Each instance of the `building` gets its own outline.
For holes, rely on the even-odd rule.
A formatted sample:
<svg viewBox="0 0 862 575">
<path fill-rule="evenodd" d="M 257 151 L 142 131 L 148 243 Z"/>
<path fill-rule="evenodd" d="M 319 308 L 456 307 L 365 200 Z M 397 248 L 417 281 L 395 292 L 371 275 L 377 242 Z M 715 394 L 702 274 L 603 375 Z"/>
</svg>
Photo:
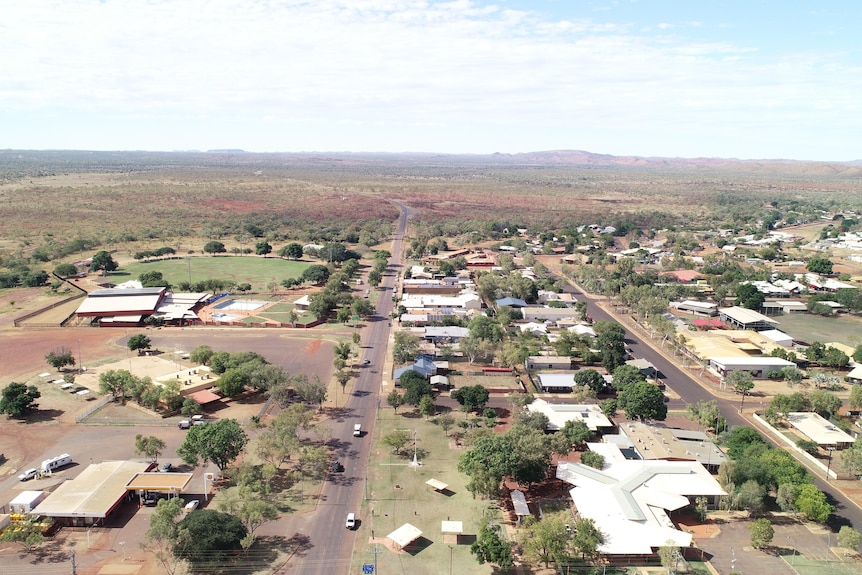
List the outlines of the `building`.
<svg viewBox="0 0 862 575">
<path fill-rule="evenodd" d="M 737 306 L 719 309 L 719 313 L 721 321 L 743 330 L 749 330 L 760 331 L 774 328 L 779 322 L 768 317 L 753 310 Z"/>
<path fill-rule="evenodd" d="M 424 328 L 424 339 L 433 343 L 448 342 L 452 342 L 469 336 L 470 330 L 464 327 L 450 326 L 429 326 Z"/>
<path fill-rule="evenodd" d="M 529 306 L 522 308 L 523 319 L 528 321 L 533 320 L 546 320 L 555 321 L 574 318 L 581 319 L 581 314 L 576 308 L 564 308 L 542 307 Z"/>
<path fill-rule="evenodd" d="M 638 461 L 611 459 L 601 471 L 578 463 L 559 462 L 556 477 L 574 486 L 569 493 L 580 517 L 592 519 L 598 529 L 605 534 L 605 541 L 598 549 L 600 553 L 618 559 L 653 558 L 660 547 L 671 544 L 682 548 L 689 547 L 692 541 L 691 534 L 678 529 L 671 516 L 675 512 L 693 505 L 698 497 L 706 497 L 710 506 L 715 506 L 719 497 L 727 494 L 702 465 L 696 462 Z"/>
<path fill-rule="evenodd" d="M 726 455 L 713 442 L 706 433 L 699 431 L 670 428 L 658 425 L 650 425 L 636 421 L 627 421 L 619 425 L 620 435 L 628 439 L 630 448 L 636 451 L 642 460 L 696 461 L 711 471 L 717 471 L 718 466 L 727 461 Z"/>
<path fill-rule="evenodd" d="M 781 358 L 769 356 L 760 356 L 756 357 L 747 356 L 743 357 L 713 357 L 709 358 L 709 368 L 723 378 L 731 372 L 736 371 L 748 371 L 753 378 L 766 378 L 768 373 L 772 371 L 778 371 L 785 367 L 796 367 L 795 363 Z"/>
<path fill-rule="evenodd" d="M 583 421 L 591 431 L 595 432 L 602 429 L 606 430 L 611 429 L 615 426 L 604 414 L 598 404 L 554 404 L 539 398 L 525 407 L 532 412 L 545 414 L 549 421 L 547 431 L 557 431 L 563 428 L 568 421 Z"/>
<path fill-rule="evenodd" d="M 703 302 L 692 300 L 686 300 L 681 302 L 671 302 L 670 307 L 675 310 L 701 316 L 705 316 L 709 317 L 718 315 L 718 308 L 716 304 L 708 302 Z"/>
<path fill-rule="evenodd" d="M 544 355 L 538 356 L 530 356 L 526 359 L 525 364 L 526 369 L 557 369 L 568 370 L 572 369 L 572 357 L 568 356 Z"/>
<path fill-rule="evenodd" d="M 840 450 L 848 448 L 854 443 L 855 439 L 818 414 L 811 412 L 790 412 L 786 420 L 792 427 L 823 448 L 829 450 Z"/>
<path fill-rule="evenodd" d="M 571 392 L 575 385 L 574 377 L 574 373 L 552 373 L 548 374 L 539 374 L 535 376 L 540 389 L 544 392 Z"/>
</svg>

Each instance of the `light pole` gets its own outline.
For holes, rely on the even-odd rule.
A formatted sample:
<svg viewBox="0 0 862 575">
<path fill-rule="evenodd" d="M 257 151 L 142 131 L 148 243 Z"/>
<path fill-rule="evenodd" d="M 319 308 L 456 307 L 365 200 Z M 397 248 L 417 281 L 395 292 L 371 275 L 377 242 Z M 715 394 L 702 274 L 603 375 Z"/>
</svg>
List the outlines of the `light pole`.
<svg viewBox="0 0 862 575">
<path fill-rule="evenodd" d="M 416 438 L 417 432 L 415 429 L 413 433 L 414 443 L 414 456 L 413 460 L 411 464 L 412 466 L 417 467 L 419 466 L 418 457 L 418 453 L 417 442 Z"/>
<path fill-rule="evenodd" d="M 826 447 L 827 451 L 829 452 L 829 456 L 826 474 L 825 480 L 829 483 L 830 477 L 831 463 L 833 451 L 836 449 L 833 447 Z"/>
</svg>

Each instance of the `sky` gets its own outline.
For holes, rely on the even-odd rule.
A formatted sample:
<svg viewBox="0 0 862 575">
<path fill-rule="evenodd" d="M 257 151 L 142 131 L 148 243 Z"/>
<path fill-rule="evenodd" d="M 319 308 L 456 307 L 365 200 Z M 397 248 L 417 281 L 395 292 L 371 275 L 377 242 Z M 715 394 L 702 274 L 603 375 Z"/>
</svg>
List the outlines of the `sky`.
<svg viewBox="0 0 862 575">
<path fill-rule="evenodd" d="M 508 153 L 569 149 L 616 155 L 841 161 L 862 159 L 862 41 L 858 40 L 862 2 L 782 0 L 149 0 L 0 0 L 0 149 L 173 150 L 241 149 L 257 152 L 355 152 Z"/>
</svg>

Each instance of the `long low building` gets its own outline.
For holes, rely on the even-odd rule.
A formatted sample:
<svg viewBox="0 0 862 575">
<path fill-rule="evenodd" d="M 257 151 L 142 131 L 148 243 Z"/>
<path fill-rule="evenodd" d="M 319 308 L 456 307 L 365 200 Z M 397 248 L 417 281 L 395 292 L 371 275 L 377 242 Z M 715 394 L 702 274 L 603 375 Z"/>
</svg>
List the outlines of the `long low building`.
<svg viewBox="0 0 862 575">
<path fill-rule="evenodd" d="M 75 526 L 88 526 L 106 518 L 122 503 L 127 494 L 126 484 L 137 474 L 147 471 L 153 464 L 147 462 L 131 461 L 108 461 L 88 466 L 74 479 L 60 484 L 57 489 L 41 502 L 38 507 L 39 516 L 49 517 L 61 524 Z"/>
<path fill-rule="evenodd" d="M 709 359 L 710 369 L 719 375 L 723 377 L 734 371 L 747 371 L 751 374 L 753 378 L 766 378 L 769 372 L 774 371 L 778 371 L 785 367 L 796 367 L 794 362 L 776 357 L 768 356 L 743 356 L 741 357 L 713 357 Z"/>
<path fill-rule="evenodd" d="M 855 442 L 854 438 L 818 414 L 811 412 L 790 412 L 786 420 L 790 425 L 823 448 L 831 450 L 839 450 L 848 448 Z"/>
</svg>

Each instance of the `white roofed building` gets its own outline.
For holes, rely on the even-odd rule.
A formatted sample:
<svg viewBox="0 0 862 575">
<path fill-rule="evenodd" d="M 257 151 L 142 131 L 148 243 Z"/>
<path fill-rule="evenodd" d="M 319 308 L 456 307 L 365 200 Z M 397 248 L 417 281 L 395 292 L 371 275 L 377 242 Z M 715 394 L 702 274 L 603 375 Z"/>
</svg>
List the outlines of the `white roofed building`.
<svg viewBox="0 0 862 575">
<path fill-rule="evenodd" d="M 556 477 L 573 485 L 570 494 L 580 517 L 592 519 L 598 529 L 605 534 L 605 541 L 599 548 L 599 552 L 606 555 L 636 557 L 652 556 L 669 541 L 677 547 L 690 547 L 692 540 L 691 534 L 678 529 L 671 516 L 672 512 L 687 508 L 699 497 L 706 497 L 710 506 L 715 506 L 719 497 L 726 494 L 716 480 L 698 462 L 636 461 L 609 458 L 602 470 L 571 462 L 559 462 Z"/>
<path fill-rule="evenodd" d="M 557 431 L 563 428 L 567 421 L 583 421 L 591 431 L 613 428 L 613 424 L 602 411 L 599 405 L 593 404 L 554 404 L 539 398 L 525 407 L 530 411 L 546 414 L 549 422 L 546 430 Z"/>
</svg>

